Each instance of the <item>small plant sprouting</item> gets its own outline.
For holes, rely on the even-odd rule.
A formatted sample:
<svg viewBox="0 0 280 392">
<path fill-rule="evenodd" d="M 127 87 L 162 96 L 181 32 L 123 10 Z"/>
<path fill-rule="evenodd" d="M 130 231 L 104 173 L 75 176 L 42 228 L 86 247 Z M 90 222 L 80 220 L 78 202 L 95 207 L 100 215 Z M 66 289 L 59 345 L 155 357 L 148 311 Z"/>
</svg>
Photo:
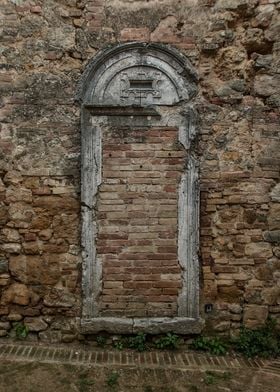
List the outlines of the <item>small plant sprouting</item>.
<svg viewBox="0 0 280 392">
<path fill-rule="evenodd" d="M 125 348 L 124 343 L 122 339 L 117 339 L 119 340 L 115 340 L 113 343 L 113 347 L 116 348 L 116 349 L 121 351 L 122 350 Z"/>
<path fill-rule="evenodd" d="M 248 357 L 253 357 L 257 355 L 265 358 L 270 356 L 275 357 L 280 355 L 280 335 L 276 328 L 276 321 L 272 319 L 268 319 L 265 325 L 255 330 L 251 330 L 244 327 L 241 329 L 239 337 L 232 342 L 235 346 L 236 350 Z"/>
<path fill-rule="evenodd" d="M 117 386 L 118 384 L 118 382 L 119 374 L 115 372 L 111 372 L 113 373 L 110 373 L 106 381 L 108 387 L 113 388 Z"/>
<path fill-rule="evenodd" d="M 18 322 L 14 324 L 14 329 L 16 336 L 16 338 L 20 339 L 24 339 L 28 336 L 29 328 L 25 324 Z"/>
<path fill-rule="evenodd" d="M 91 387 L 94 383 L 94 381 L 90 379 L 86 378 L 88 377 L 87 374 L 81 374 L 78 381 L 79 392 L 89 392 L 91 389 Z"/>
<path fill-rule="evenodd" d="M 171 333 L 167 333 L 166 335 L 156 340 L 155 343 L 156 348 L 161 349 L 177 349 L 179 344 L 179 337 L 175 334 Z"/>
<path fill-rule="evenodd" d="M 233 375 L 229 372 L 222 372 L 224 373 L 210 371 L 206 371 L 205 373 L 204 382 L 207 385 L 211 385 L 215 383 L 220 380 L 225 380 L 223 381 L 229 380 L 232 376 Z"/>
<path fill-rule="evenodd" d="M 107 340 L 107 338 L 101 335 L 98 335 L 96 338 L 97 345 L 100 347 L 105 347 Z"/>
<path fill-rule="evenodd" d="M 214 376 L 215 375 L 209 374 L 205 374 L 204 381 L 204 382 L 206 385 L 210 385 L 214 384 L 216 380 Z"/>
<path fill-rule="evenodd" d="M 127 340 L 127 347 L 130 348 L 135 349 L 140 352 L 142 352 L 146 350 L 147 349 L 146 340 L 146 334 L 142 333 L 139 333 L 135 336 L 129 337 Z"/>
<path fill-rule="evenodd" d="M 196 338 L 191 345 L 191 348 L 202 351 L 207 351 L 215 355 L 222 355 L 226 354 L 227 350 L 227 345 L 218 337 L 212 337 L 214 338 L 201 336 L 197 338 Z"/>
<path fill-rule="evenodd" d="M 113 342 L 114 349 L 115 348 L 119 350 L 123 350 L 124 348 L 128 348 L 135 349 L 140 352 L 144 351 L 147 349 L 146 338 L 146 334 L 142 333 L 138 333 L 137 335 L 128 337 L 123 337 Z"/>
</svg>

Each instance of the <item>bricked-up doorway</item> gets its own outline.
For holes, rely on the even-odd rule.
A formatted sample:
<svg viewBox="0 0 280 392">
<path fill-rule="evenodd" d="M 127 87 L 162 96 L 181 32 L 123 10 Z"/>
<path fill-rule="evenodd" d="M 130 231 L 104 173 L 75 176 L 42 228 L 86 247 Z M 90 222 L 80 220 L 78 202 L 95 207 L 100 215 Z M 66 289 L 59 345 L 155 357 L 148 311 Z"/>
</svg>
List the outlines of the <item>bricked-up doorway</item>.
<svg viewBox="0 0 280 392">
<path fill-rule="evenodd" d="M 200 332 L 203 323 L 199 316 L 199 281 L 198 250 L 199 192 L 197 159 L 191 145 L 197 133 L 197 117 L 194 107 L 197 80 L 195 72 L 187 59 L 174 49 L 159 44 L 129 43 L 102 51 L 87 67 L 81 80 L 77 96 L 82 106 L 82 167 L 81 176 L 83 275 L 83 311 L 81 323 L 84 332 L 95 333 L 103 330 L 116 333 L 132 333 L 143 331 L 150 333 L 173 331 L 182 334 Z"/>
</svg>

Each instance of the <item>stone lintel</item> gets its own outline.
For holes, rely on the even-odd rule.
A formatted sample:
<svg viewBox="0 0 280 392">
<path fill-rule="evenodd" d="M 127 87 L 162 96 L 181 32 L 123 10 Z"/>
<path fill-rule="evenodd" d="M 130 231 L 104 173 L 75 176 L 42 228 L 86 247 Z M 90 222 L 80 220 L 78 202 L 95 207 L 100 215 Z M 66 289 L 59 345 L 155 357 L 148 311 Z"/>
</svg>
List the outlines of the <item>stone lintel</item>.
<svg viewBox="0 0 280 392">
<path fill-rule="evenodd" d="M 192 334 L 199 334 L 202 330 L 204 326 L 204 320 L 200 318 L 175 317 L 173 318 L 166 317 L 150 318 L 128 318 L 106 317 L 96 317 L 98 318 L 84 319 L 81 320 L 81 333 L 90 333 L 94 334 L 103 331 L 119 334 L 130 334 L 142 332 L 152 334 L 157 334 L 171 332 L 183 335 Z"/>
<path fill-rule="evenodd" d="M 151 107 L 125 106 L 108 106 L 88 105 L 84 105 L 84 107 L 90 111 L 91 115 L 96 116 L 126 116 L 124 117 L 131 116 L 153 116 L 160 117 L 160 115 L 155 108 Z"/>
</svg>

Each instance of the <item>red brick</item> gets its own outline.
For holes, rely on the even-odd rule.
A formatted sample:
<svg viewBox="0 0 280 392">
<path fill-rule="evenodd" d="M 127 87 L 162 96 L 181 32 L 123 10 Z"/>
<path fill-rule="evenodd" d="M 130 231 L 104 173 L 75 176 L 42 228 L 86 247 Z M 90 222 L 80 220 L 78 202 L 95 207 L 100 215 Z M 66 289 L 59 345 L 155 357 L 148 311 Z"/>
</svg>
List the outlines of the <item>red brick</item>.
<svg viewBox="0 0 280 392">
<path fill-rule="evenodd" d="M 150 33 L 149 29 L 147 28 L 126 28 L 120 31 L 120 41 L 149 41 Z"/>
</svg>

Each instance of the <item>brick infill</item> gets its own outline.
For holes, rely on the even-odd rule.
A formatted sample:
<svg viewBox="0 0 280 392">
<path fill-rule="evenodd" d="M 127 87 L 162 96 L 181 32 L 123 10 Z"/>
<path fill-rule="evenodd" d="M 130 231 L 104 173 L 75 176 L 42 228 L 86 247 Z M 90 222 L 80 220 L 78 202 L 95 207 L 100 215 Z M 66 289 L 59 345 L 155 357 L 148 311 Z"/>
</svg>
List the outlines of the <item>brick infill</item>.
<svg viewBox="0 0 280 392">
<path fill-rule="evenodd" d="M 121 351 L 96 349 L 96 348 L 67 347 L 63 346 L 51 346 L 36 344 L 21 344 L 5 343 L 0 345 L 0 361 L 4 359 L 14 361 L 38 361 L 44 363 L 67 363 L 81 365 L 110 366 L 133 367 L 153 368 L 190 369 L 200 368 L 207 369 L 215 369 L 219 368 L 223 369 L 254 368 L 260 370 L 269 370 L 270 361 L 258 359 L 248 359 L 237 356 L 216 356 L 187 351 L 174 352 L 166 351 L 149 351 L 142 353 L 135 352 L 127 350 Z"/>
</svg>

